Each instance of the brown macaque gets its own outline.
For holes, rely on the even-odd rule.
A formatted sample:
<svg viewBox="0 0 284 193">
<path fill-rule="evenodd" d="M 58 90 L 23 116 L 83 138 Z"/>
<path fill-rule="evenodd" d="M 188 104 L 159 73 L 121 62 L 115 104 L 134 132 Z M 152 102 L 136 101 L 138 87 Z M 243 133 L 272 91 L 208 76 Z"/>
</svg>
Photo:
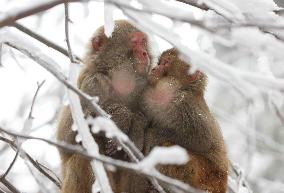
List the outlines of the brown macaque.
<svg viewBox="0 0 284 193">
<path fill-rule="evenodd" d="M 151 122 L 149 127 L 145 132 L 144 153 L 148 154 L 151 148 L 158 145 L 163 146 L 179 145 L 187 150 L 191 160 L 186 164 L 181 166 L 175 165 L 158 166 L 159 170 L 166 175 L 178 179 L 195 187 L 211 193 L 225 193 L 227 185 L 228 165 L 228 160 L 225 146 L 223 138 L 217 122 L 211 114 L 204 98 L 204 92 L 206 85 L 206 75 L 199 71 L 190 74 L 191 66 L 178 57 L 178 53 L 176 49 L 171 49 L 162 53 L 157 67 L 152 70 L 149 76 L 149 85 L 145 90 L 141 107 Z"/>
<path fill-rule="evenodd" d="M 117 125 L 124 132 L 132 139 L 140 150 L 142 150 L 144 141 L 144 130 L 147 124 L 146 118 L 142 113 L 138 111 L 138 97 L 140 97 L 147 82 L 147 75 L 151 59 L 147 36 L 125 20 L 120 20 L 115 22 L 115 27 L 111 37 L 107 37 L 104 33 L 104 28 L 100 27 L 94 34 L 89 43 L 84 61 L 84 66 L 78 79 L 78 88 L 91 96 L 99 96 L 99 103 L 104 110 L 112 116 L 111 118 Z M 91 193 L 92 185 L 95 179 L 90 165 L 90 161 L 78 155 L 66 153 L 64 151 L 60 151 L 62 163 L 63 183 L 61 193 Z M 69 106 L 65 107 L 62 112 L 58 127 L 57 140 L 72 144 L 76 144 L 75 139 L 76 133 L 71 129 L 73 122 Z M 99 145 L 100 153 L 113 156 L 112 157 L 125 160 L 128 159 L 125 153 L 117 150 L 117 146 L 103 135 L 99 134 L 93 134 L 94 138 Z M 124 171 L 117 169 L 116 173 L 108 172 L 114 192 L 129 192 L 126 178 L 129 174 L 124 175 Z M 94 109 L 87 101 L 81 99 L 82 108 L 86 116 L 96 116 Z"/>
</svg>

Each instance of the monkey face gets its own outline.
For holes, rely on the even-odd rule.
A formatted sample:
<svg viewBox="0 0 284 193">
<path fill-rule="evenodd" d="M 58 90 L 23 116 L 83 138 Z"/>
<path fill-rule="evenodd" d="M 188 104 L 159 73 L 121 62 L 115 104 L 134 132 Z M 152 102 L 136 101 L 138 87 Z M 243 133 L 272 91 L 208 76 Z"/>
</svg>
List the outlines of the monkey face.
<svg viewBox="0 0 284 193">
<path fill-rule="evenodd" d="M 104 28 L 102 27 L 98 29 L 95 35 L 91 40 L 91 54 L 96 57 L 97 64 L 96 65 L 98 68 L 105 69 L 108 71 L 114 68 L 120 69 L 122 67 L 129 68 L 133 68 L 134 72 L 140 75 L 146 75 L 151 58 L 150 53 L 148 47 L 148 40 L 146 35 L 130 24 L 122 21 L 117 21 L 114 30 L 111 37 L 107 37 L 104 32 Z"/>
<path fill-rule="evenodd" d="M 197 81 L 201 80 L 204 75 L 201 71 L 198 70 L 193 73 L 188 72 L 190 71 L 191 65 L 183 61 L 179 58 L 177 50 L 173 49 L 171 49 L 166 51 L 160 56 L 159 62 L 157 67 L 152 70 L 150 75 L 149 77 L 150 83 L 155 84 L 160 80 L 162 79 L 171 77 L 178 81 L 181 87 L 183 88 L 187 88 L 193 85 Z"/>
<path fill-rule="evenodd" d="M 133 32 L 129 34 L 128 39 L 128 46 L 130 50 L 137 62 L 138 63 L 135 63 L 134 69 L 139 73 L 145 73 L 148 65 L 149 65 L 150 61 L 150 60 L 147 48 L 148 48 L 147 42 L 148 42 L 146 35 L 142 32 L 136 31 L 138 32 Z"/>
</svg>

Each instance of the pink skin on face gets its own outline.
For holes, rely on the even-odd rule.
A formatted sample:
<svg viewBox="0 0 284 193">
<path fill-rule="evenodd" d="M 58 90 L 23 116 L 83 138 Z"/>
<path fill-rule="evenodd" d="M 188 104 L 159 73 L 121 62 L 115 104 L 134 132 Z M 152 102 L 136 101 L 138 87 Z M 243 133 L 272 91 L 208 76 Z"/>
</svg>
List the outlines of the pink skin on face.
<svg viewBox="0 0 284 193">
<path fill-rule="evenodd" d="M 142 73 L 146 71 L 146 67 L 147 67 L 150 61 L 149 56 L 147 50 L 147 39 L 144 33 L 140 32 L 134 32 L 130 34 L 129 45 L 130 49 L 132 50 L 134 55 L 137 59 L 139 61 L 135 67 L 138 72 Z"/>
<path fill-rule="evenodd" d="M 114 73 L 112 77 L 112 85 L 114 89 L 118 95 L 125 96 L 129 94 L 134 90 L 135 86 L 135 77 L 132 75 L 128 73 L 123 71 L 119 71 L 119 72 Z"/>
</svg>

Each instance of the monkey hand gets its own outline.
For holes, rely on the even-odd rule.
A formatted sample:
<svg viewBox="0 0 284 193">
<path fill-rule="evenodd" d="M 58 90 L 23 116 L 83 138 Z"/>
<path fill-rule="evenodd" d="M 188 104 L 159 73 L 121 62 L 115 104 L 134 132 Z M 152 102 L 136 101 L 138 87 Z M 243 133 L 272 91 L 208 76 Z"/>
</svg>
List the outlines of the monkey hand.
<svg viewBox="0 0 284 193">
<path fill-rule="evenodd" d="M 141 152 L 143 150 L 144 142 L 144 133 L 146 128 L 148 124 L 148 121 L 144 114 L 140 112 L 135 112 L 133 116 L 128 136 L 129 136 L 130 140 L 134 142 L 134 143 Z"/>
<path fill-rule="evenodd" d="M 108 156 L 115 157 L 115 156 L 117 153 L 122 151 L 121 148 L 117 142 L 113 139 L 109 139 L 106 144 L 106 155 Z"/>
</svg>

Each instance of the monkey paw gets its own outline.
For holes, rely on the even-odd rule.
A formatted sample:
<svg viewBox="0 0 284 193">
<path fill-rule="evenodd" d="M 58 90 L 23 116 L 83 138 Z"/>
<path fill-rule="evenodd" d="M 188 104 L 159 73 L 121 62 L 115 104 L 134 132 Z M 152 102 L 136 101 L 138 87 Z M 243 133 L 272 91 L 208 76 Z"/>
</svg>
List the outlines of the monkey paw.
<svg viewBox="0 0 284 193">
<path fill-rule="evenodd" d="M 120 146 L 116 143 L 118 142 L 116 142 L 111 139 L 110 138 L 107 142 L 106 147 L 106 155 L 109 156 L 114 156 L 117 152 L 121 151 L 121 150 Z"/>
</svg>

